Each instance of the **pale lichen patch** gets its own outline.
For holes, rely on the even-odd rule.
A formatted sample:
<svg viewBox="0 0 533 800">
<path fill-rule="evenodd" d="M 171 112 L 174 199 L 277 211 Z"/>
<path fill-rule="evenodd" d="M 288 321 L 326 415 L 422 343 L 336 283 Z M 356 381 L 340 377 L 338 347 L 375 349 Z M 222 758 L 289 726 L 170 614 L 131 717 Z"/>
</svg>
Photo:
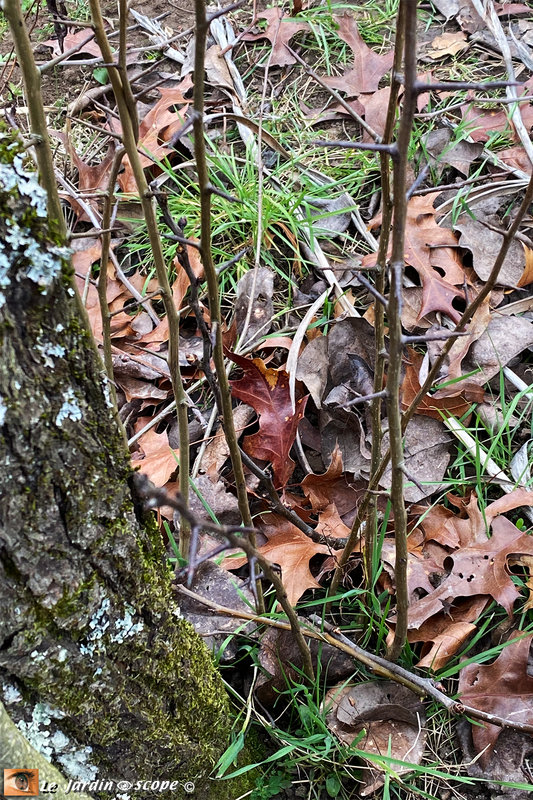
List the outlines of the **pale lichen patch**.
<svg viewBox="0 0 533 800">
<path fill-rule="evenodd" d="M 80 421 L 82 418 L 82 412 L 73 390 L 70 388 L 63 394 L 63 403 L 56 417 L 55 423 L 59 428 L 66 419 L 70 419 L 73 421 Z"/>
<path fill-rule="evenodd" d="M 22 696 L 18 689 L 14 685 L 4 683 L 2 687 L 3 699 L 4 704 L 7 705 L 15 704 L 21 702 Z"/>
<path fill-rule="evenodd" d="M 117 643 L 122 643 L 128 638 L 135 635 L 144 629 L 144 623 L 141 621 L 134 623 L 133 618 L 135 611 L 131 606 L 126 605 L 124 617 L 122 619 L 118 619 L 115 624 L 116 632 L 110 636 L 111 641 Z"/>
<path fill-rule="evenodd" d="M 98 773 L 98 769 L 88 761 L 89 757 L 93 751 L 91 746 L 86 747 L 69 753 L 57 755 L 57 760 L 62 766 L 65 772 L 74 779 L 89 782 L 96 779 Z"/>
</svg>

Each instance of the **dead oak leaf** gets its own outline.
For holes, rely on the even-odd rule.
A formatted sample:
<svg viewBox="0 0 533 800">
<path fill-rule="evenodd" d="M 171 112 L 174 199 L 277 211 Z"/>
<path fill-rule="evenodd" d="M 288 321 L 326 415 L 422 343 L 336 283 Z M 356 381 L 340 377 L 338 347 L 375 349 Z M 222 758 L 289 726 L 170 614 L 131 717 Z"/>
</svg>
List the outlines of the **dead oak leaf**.
<svg viewBox="0 0 533 800">
<path fill-rule="evenodd" d="M 462 315 L 452 305 L 456 298 L 464 299 L 464 290 L 465 274 L 455 249 L 457 245 L 457 239 L 451 230 L 439 226 L 436 221 L 433 205 L 436 194 L 411 198 L 408 204 L 407 213 L 404 256 L 405 264 L 414 268 L 419 275 L 423 290 L 422 303 L 419 315 L 420 319 L 433 311 L 440 311 L 449 316 L 451 320 L 457 323 Z M 363 267 L 375 266 L 377 257 L 374 253 L 363 258 Z M 381 214 L 370 222 L 371 229 L 381 225 Z M 388 255 L 392 255 L 390 245 Z"/>
<path fill-rule="evenodd" d="M 68 61 L 76 61 L 82 59 L 83 55 L 91 55 L 96 58 L 100 58 L 102 54 L 100 49 L 94 38 L 94 33 L 88 32 L 86 27 L 76 32 L 71 31 L 67 33 L 63 41 L 62 50 L 57 39 L 50 39 L 44 42 L 43 45 L 51 47 L 55 57 L 81 44 L 80 49 L 69 57 Z"/>
<path fill-rule="evenodd" d="M 494 663 L 489 665 L 469 664 L 461 670 L 459 680 L 459 691 L 461 702 L 487 712 L 518 722 L 530 723 L 533 718 L 533 677 L 527 673 L 528 657 L 533 634 L 529 634 L 505 646 Z M 502 728 L 488 723 L 472 726 L 472 739 L 476 751 L 481 754 L 480 761 L 482 767 L 486 767 Z M 518 630 L 511 637 L 522 634 Z"/>
<path fill-rule="evenodd" d="M 260 530 L 267 538 L 267 542 L 258 549 L 260 553 L 272 563 L 280 567 L 282 580 L 289 602 L 294 606 L 307 589 L 321 588 L 319 584 L 310 571 L 309 562 L 316 554 L 329 554 L 329 547 L 314 542 L 301 531 L 285 519 L 273 514 L 269 514 L 265 521 L 261 520 Z M 246 558 L 232 558 L 224 561 L 224 566 L 229 569 L 236 569 L 246 563 Z"/>
<path fill-rule="evenodd" d="M 345 93 L 350 97 L 364 93 L 371 93 L 378 90 L 380 80 L 391 68 L 393 61 L 393 51 L 380 55 L 367 46 L 360 34 L 355 19 L 348 14 L 333 17 L 338 26 L 337 35 L 348 44 L 353 54 L 353 61 L 350 67 L 340 76 L 324 78 L 324 82 L 329 86 Z"/>
<path fill-rule="evenodd" d="M 427 55 L 431 58 L 435 60 L 439 59 L 447 55 L 454 56 L 468 46 L 467 38 L 464 32 L 458 31 L 456 32 L 446 32 L 436 37 L 431 43 L 431 49 L 427 50 Z"/>
<path fill-rule="evenodd" d="M 467 382 L 461 382 L 447 387 L 447 396 L 435 396 L 427 394 L 423 397 L 417 408 L 417 414 L 440 420 L 444 417 L 449 416 L 462 417 L 471 407 L 473 402 L 480 402 L 483 398 L 485 392 L 482 388 Z M 422 354 L 410 350 L 402 385 L 401 406 L 403 412 L 407 409 L 418 392 L 421 385 L 419 376 L 423 358 Z"/>
<path fill-rule="evenodd" d="M 309 30 L 309 25 L 304 22 L 297 22 L 285 17 L 282 8 L 277 7 L 268 9 L 257 15 L 258 19 L 264 19 L 267 23 L 266 29 L 256 34 L 245 34 L 241 40 L 251 42 L 263 39 L 268 39 L 272 45 L 272 50 L 270 58 L 270 66 L 288 66 L 296 63 L 296 59 L 291 54 L 286 46 L 297 33 Z"/>
<path fill-rule="evenodd" d="M 143 435 L 138 441 L 141 452 L 134 453 L 132 457 L 132 463 L 134 467 L 139 467 L 141 472 L 147 476 L 158 488 L 164 486 L 178 467 L 178 461 L 169 443 L 167 431 L 157 434 L 154 427 Z"/>
<path fill-rule="evenodd" d="M 519 530 L 505 517 L 495 515 L 520 505 L 531 504 L 533 500 L 533 493 L 525 490 L 516 491 L 488 506 L 484 513 L 488 524 L 492 524 L 492 535 L 490 539 L 477 538 L 470 546 L 463 547 L 447 557 L 450 563 L 449 572 L 437 589 L 410 606 L 409 613 L 409 629 L 418 628 L 432 616 L 440 613 L 457 598 L 480 596 L 490 596 L 511 615 L 513 604 L 520 595 L 508 572 L 507 563 L 510 556 L 516 554 L 526 554 L 533 555 L 533 537 Z"/>
<path fill-rule="evenodd" d="M 173 152 L 173 148 L 169 144 L 175 134 L 183 127 L 187 110 L 191 101 L 184 96 L 192 86 L 192 79 L 189 73 L 177 86 L 171 88 L 157 87 L 161 97 L 141 121 L 139 128 L 138 148 L 142 166 L 147 167 Z M 118 175 L 118 182 L 122 190 L 129 193 L 136 193 L 137 189 L 132 169 L 127 157 L 124 157 L 124 171 Z"/>
<path fill-rule="evenodd" d="M 250 456 L 271 463 L 276 487 L 281 488 L 286 486 L 296 465 L 289 455 L 296 436 L 298 425 L 304 414 L 307 397 L 296 400 L 296 410 L 293 412 L 289 386 L 289 375 L 285 370 L 268 368 L 260 358 L 250 359 L 227 351 L 228 356 L 244 370 L 244 376 L 239 380 L 231 381 L 231 394 L 253 408 L 259 416 L 259 431 L 244 438 L 244 449 Z"/>
</svg>

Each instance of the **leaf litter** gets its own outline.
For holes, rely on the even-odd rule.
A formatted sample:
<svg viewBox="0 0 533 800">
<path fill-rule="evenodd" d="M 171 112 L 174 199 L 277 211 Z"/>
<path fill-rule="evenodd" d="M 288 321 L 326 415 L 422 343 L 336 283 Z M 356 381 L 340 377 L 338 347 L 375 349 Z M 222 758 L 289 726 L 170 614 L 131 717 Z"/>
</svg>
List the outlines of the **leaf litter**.
<svg viewBox="0 0 533 800">
<path fill-rule="evenodd" d="M 305 205 L 304 217 L 325 216 L 310 225 L 310 239 L 274 213 L 266 248 L 287 259 L 288 240 L 293 246 L 290 281 L 301 284 L 301 255 L 310 244 L 317 284 L 331 268 L 330 284 L 344 300 L 340 319 L 320 320 L 321 308 L 305 330 L 296 363 L 296 400 L 291 396 L 285 349 L 263 337 L 287 332 L 276 321 L 275 295 L 283 284 L 271 260 L 243 272 L 233 284 L 234 298 L 225 305 L 227 356 L 242 372 L 230 383 L 243 450 L 268 469 L 285 505 L 323 537 L 346 539 L 368 480 L 372 432 L 367 406 L 352 403 L 374 391 L 373 298 L 357 284 L 341 286 L 336 276 L 355 259 L 370 277 L 377 261 L 366 234 L 381 230 L 382 214 L 371 211 L 366 232 L 346 209 L 350 193 L 338 197 Z M 422 402 L 406 430 L 406 471 L 411 481 L 406 494 L 412 520 L 409 541 L 409 636 L 420 668 L 438 675 L 480 632 L 480 621 L 491 603 L 511 619 L 531 580 L 531 536 L 515 524 L 514 509 L 533 504 L 532 493 L 520 488 L 502 497 L 455 496 L 449 477 L 455 446 L 442 418 L 470 419 L 485 404 L 501 417 L 507 412 L 490 381 L 522 355 L 525 373 L 533 340 L 531 314 L 506 314 L 505 305 L 521 299 L 532 280 L 531 217 L 507 257 L 497 287 L 453 347 L 435 389 Z M 487 279 L 507 223 L 511 197 L 519 196 L 520 188 L 512 185 L 513 170 L 531 171 L 506 105 L 479 106 L 468 93 L 455 116 L 442 112 L 413 157 L 413 170 L 429 166 L 423 194 L 411 196 L 407 208 L 404 324 L 409 333 L 446 332 L 459 320 L 463 309 Z M 136 187 L 126 158 L 117 177 L 120 192 L 110 259 L 105 268 L 116 384 L 132 445 L 132 462 L 158 486 L 174 488 L 179 462 L 179 443 L 172 439 L 168 358 L 168 324 L 161 314 L 157 283 L 128 244 L 135 232 Z M 181 314 L 180 357 L 199 434 L 191 447 L 198 455 L 205 430 L 208 444 L 196 474 L 192 507 L 199 517 L 210 514 L 226 525 L 240 523 L 228 450 L 221 427 L 208 427 L 209 404 L 204 408 L 201 334 L 190 306 L 190 285 L 181 259 L 183 244 L 169 252 L 173 300 Z M 356 686 L 334 687 L 329 694 L 328 726 L 344 743 L 365 731 L 359 749 L 388 755 L 419 764 L 425 747 L 423 710 L 413 694 L 361 677 Z M 298 63 L 286 46 L 305 48 L 321 24 L 299 11 L 290 19 L 278 8 L 261 11 L 253 22 L 264 27 L 241 35 L 240 61 L 224 53 L 219 42 L 210 46 L 206 68 L 213 107 L 235 111 L 254 117 L 239 70 L 258 53 L 267 53 L 271 80 L 285 81 L 285 71 Z M 138 144 L 145 173 L 160 186 L 170 186 L 172 170 L 188 175 L 191 153 L 187 136 L 193 81 L 184 55 L 181 76 L 175 72 L 144 94 Z M 348 63 L 323 75 L 324 84 L 340 93 L 375 132 L 382 136 L 389 93 L 387 78 L 393 60 L 392 43 L 367 44 L 363 21 L 347 13 L 332 17 L 333 45 L 348 45 Z M 312 539 L 288 520 L 270 511 L 249 474 L 247 478 L 263 554 L 277 565 L 292 605 L 325 587 L 336 562 L 336 549 Z M 513 631 L 493 664 L 470 663 L 459 671 L 460 700 L 479 709 L 532 722 L 528 657 L 531 635 Z M 95 223 L 85 208 L 100 216 L 115 148 L 108 145 L 96 156 L 82 152 L 70 129 L 56 133 L 71 164 L 78 192 L 64 194 L 73 212 L 76 233 Z M 444 77 L 451 60 L 468 56 L 482 27 L 472 2 L 435 0 L 434 5 L 448 22 L 449 31 L 436 26 L 424 52 Z M 258 656 L 269 677 L 256 688 L 261 701 L 271 705 L 285 686 L 287 665 L 300 663 L 291 638 L 271 629 L 262 639 Z M 89 239 L 73 255 L 76 278 L 96 341 L 102 341 L 102 322 L 96 287 L 101 249 L 97 239 Z M 243 609 L 243 586 L 233 574 L 246 562 L 232 557 L 223 563 L 232 573 L 208 561 L 197 568 L 195 589 L 222 604 Z M 403 366 L 402 409 L 408 407 L 442 345 L 434 341 L 408 352 Z M 490 776 L 500 728 L 484 724 L 470 726 L 474 751 Z M 393 519 L 384 526 L 378 586 L 390 599 L 394 597 Z M 215 622 L 212 645 L 219 646 L 231 631 L 243 632 L 242 621 L 214 618 L 197 608 L 186 611 L 197 625 Z M 496 5 L 497 14 L 528 47 L 523 4 Z M 496 153 L 507 176 L 494 183 L 486 146 L 498 135 L 512 144 Z M 343 107 L 329 100 L 320 124 L 355 124 Z M 460 183 L 484 171 L 490 191 L 479 199 Z M 428 91 L 418 97 L 419 113 L 448 101 L 445 92 Z M 186 249 L 198 286 L 203 286 L 202 263 L 193 241 Z M 117 121 L 91 105 L 86 117 L 117 133 Z M 374 768 L 359 792 L 363 796 L 379 789 L 385 778 Z M 353 550 L 349 581 L 360 580 L 362 541 Z M 232 147 L 218 121 L 207 128 L 224 150 Z M 251 353 L 234 349 L 247 318 Z M 289 334 L 299 325 L 304 314 L 293 309 L 285 314 Z M 384 473 L 377 505 L 383 515 L 390 478 Z M 223 241 L 232 254 L 253 243 L 248 231 L 241 242 Z M 527 67 L 517 93 L 530 94 L 533 80 Z M 524 123 L 531 127 L 532 104 L 520 104 Z M 351 672 L 346 662 L 329 680 L 344 680 Z M 65 50 L 83 40 L 84 30 L 64 41 Z M 394 628 L 394 604 L 384 620 L 390 636 Z M 224 649 L 226 659 L 235 659 L 234 639 Z M 100 56 L 92 41 L 79 52 Z M 373 140 L 367 131 L 355 128 L 364 143 Z M 455 136 L 458 123 L 466 126 L 467 136 Z M 514 404 L 527 415 L 526 398 Z M 387 446 L 387 421 L 383 418 L 384 450 Z M 207 302 L 200 310 L 209 327 Z"/>
</svg>

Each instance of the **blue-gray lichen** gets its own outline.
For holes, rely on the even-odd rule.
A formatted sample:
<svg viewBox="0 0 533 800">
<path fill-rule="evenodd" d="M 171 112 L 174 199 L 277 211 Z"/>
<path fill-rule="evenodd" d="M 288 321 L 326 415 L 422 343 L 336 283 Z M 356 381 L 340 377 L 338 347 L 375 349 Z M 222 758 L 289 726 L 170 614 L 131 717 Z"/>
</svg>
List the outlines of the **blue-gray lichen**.
<svg viewBox="0 0 533 800">
<path fill-rule="evenodd" d="M 9 274 L 13 264 L 17 264 L 17 280 L 29 279 L 45 291 L 61 273 L 64 259 L 71 253 L 67 248 L 49 243 L 44 248 L 36 235 L 33 223 L 37 221 L 45 226 L 47 218 L 46 193 L 33 174 L 24 169 L 22 155 L 17 151 L 21 147 L 12 141 L 12 134 L 0 133 L 0 147 L 5 151 L 12 153 L 8 163 L 0 163 L 0 190 L 5 198 L 8 198 L 8 207 L 2 210 L 3 237 L 0 241 L 0 308 L 4 305 L 6 300 L 4 290 L 9 286 L 11 279 Z M 28 216 L 28 209 L 32 212 Z"/>
</svg>

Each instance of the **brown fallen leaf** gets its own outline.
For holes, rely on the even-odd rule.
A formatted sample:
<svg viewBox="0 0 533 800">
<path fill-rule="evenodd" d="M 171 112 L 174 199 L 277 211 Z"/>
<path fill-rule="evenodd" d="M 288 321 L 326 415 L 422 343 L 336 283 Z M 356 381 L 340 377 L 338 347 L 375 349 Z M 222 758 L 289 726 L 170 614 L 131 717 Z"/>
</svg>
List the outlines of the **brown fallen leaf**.
<svg viewBox="0 0 533 800">
<path fill-rule="evenodd" d="M 487 280 L 503 242 L 503 234 L 489 228 L 481 221 L 473 218 L 468 214 L 462 214 L 454 225 L 454 229 L 460 232 L 459 246 L 471 250 L 474 270 L 483 281 Z M 525 266 L 524 248 L 519 240 L 513 240 L 511 244 L 497 279 L 499 285 L 514 287 L 518 284 L 524 272 Z"/>
<path fill-rule="evenodd" d="M 408 204 L 404 255 L 405 263 L 413 267 L 419 275 L 423 290 L 423 298 L 420 318 L 433 311 L 441 311 L 449 316 L 455 323 L 459 321 L 461 314 L 453 306 L 453 302 L 457 297 L 464 301 L 464 289 L 465 273 L 454 249 L 458 243 L 452 231 L 439 226 L 435 220 L 435 210 L 432 205 L 436 195 L 432 193 L 425 196 L 413 197 Z M 373 253 L 364 257 L 362 262 L 364 267 L 375 266 L 377 255 Z M 381 214 L 369 222 L 371 229 L 381 225 Z"/>
<path fill-rule="evenodd" d="M 153 427 L 137 441 L 141 451 L 132 454 L 132 465 L 139 468 L 157 487 L 163 487 L 169 480 L 178 467 L 177 454 L 170 448 L 167 431 L 158 434 Z M 148 422 L 148 418 L 138 418 L 137 425 L 143 425 Z"/>
<path fill-rule="evenodd" d="M 250 456 L 271 463 L 275 482 L 277 488 L 284 488 L 290 479 L 295 465 L 289 454 L 295 439 L 298 425 L 304 413 L 307 397 L 299 398 L 296 402 L 296 409 L 293 413 L 289 387 L 289 377 L 285 370 L 268 368 L 260 358 L 250 359 L 227 351 L 227 356 L 243 369 L 245 375 L 239 380 L 231 381 L 231 391 L 233 396 L 251 406 L 259 415 L 259 431 L 245 438 L 243 444 L 245 450 Z"/>
<path fill-rule="evenodd" d="M 513 124 L 505 110 L 498 110 L 496 106 L 491 110 L 477 108 L 471 104 L 464 104 L 461 109 L 463 119 L 468 125 L 468 132 L 474 142 L 487 142 L 490 138 L 491 132 L 510 133 L 516 142 L 517 138 Z M 525 127 L 529 130 L 533 124 L 533 106 L 523 102 L 521 105 L 521 114 Z"/>
<path fill-rule="evenodd" d="M 286 66 L 297 63 L 295 58 L 291 54 L 286 46 L 297 33 L 309 30 L 309 25 L 305 22 L 295 21 L 285 17 L 281 6 L 267 9 L 257 15 L 257 19 L 266 19 L 267 25 L 265 30 L 256 34 L 246 34 L 240 38 L 244 41 L 256 41 L 262 39 L 268 39 L 272 45 L 272 50 L 270 58 L 270 66 Z"/>
<path fill-rule="evenodd" d="M 523 244 L 525 261 L 525 265 L 523 274 L 518 282 L 517 286 L 521 288 L 530 284 L 533 283 L 533 249 L 528 247 Z"/>
<path fill-rule="evenodd" d="M 370 126 L 375 133 L 382 137 L 384 135 L 386 119 L 390 96 L 390 86 L 376 91 L 369 95 L 362 95 L 358 98 L 363 105 L 365 122 Z M 367 142 L 371 143 L 373 139 L 365 129 L 363 132 L 363 142 Z"/>
<path fill-rule="evenodd" d="M 420 659 L 416 666 L 437 672 L 445 666 L 452 657 L 460 650 L 476 628 L 475 622 L 491 600 L 482 596 L 457 601 L 447 613 L 430 618 L 419 629 L 408 632 L 408 639 L 409 643 L 424 642 Z"/>
<path fill-rule="evenodd" d="M 481 156 L 484 146 L 480 143 L 474 143 L 463 140 L 452 142 L 452 131 L 447 128 L 435 128 L 423 137 L 424 150 L 429 157 L 429 161 L 439 176 L 446 166 L 451 166 L 466 177 L 469 173 L 472 162 Z"/>
<path fill-rule="evenodd" d="M 191 101 L 183 96 L 192 88 L 192 78 L 188 73 L 177 86 L 171 88 L 157 87 L 161 97 L 140 122 L 138 146 L 142 167 L 147 167 L 153 165 L 155 160 L 161 160 L 175 150 L 168 145 L 174 134 L 181 129 L 185 121 L 186 113 Z M 127 156 L 123 160 L 124 170 L 118 175 L 118 182 L 123 192 L 135 194 L 137 189 L 132 169 Z"/>
<path fill-rule="evenodd" d="M 364 493 L 364 483 L 349 482 L 348 477 L 344 469 L 340 448 L 336 446 L 333 451 L 329 467 L 325 473 L 321 474 L 308 473 L 301 483 L 302 489 L 309 501 L 314 512 L 319 513 L 325 511 L 333 504 L 344 524 L 350 525 L 355 515 L 359 501 Z"/>
<path fill-rule="evenodd" d="M 248 636 L 253 635 L 256 626 L 251 622 L 245 624 L 242 619 L 228 615 L 214 614 L 211 610 L 193 598 L 178 592 L 179 607 L 184 618 L 192 624 L 197 633 L 201 635 L 209 650 L 218 650 L 221 663 L 228 663 L 236 658 L 240 645 L 238 637 L 233 635 L 237 632 Z M 254 604 L 254 598 L 249 588 L 245 586 L 244 581 L 236 576 L 232 575 L 212 561 L 204 561 L 195 569 L 190 589 L 196 593 L 227 608 L 247 612 Z"/>
<path fill-rule="evenodd" d="M 459 692 L 462 703 L 518 722 L 531 723 L 533 716 L 533 677 L 529 675 L 527 670 L 529 653 L 533 634 L 524 635 L 519 631 L 514 631 L 509 638 L 522 637 L 518 640 L 506 645 L 494 663 L 489 665 L 470 664 L 463 668 L 459 675 Z M 472 725 L 472 738 L 482 766 L 486 766 L 502 729 L 497 726 L 486 723 Z"/>
<path fill-rule="evenodd" d="M 307 589 L 321 588 L 319 584 L 310 572 L 309 561 L 317 554 L 327 554 L 331 551 L 327 546 L 316 543 L 287 520 L 274 514 L 270 514 L 259 522 L 259 530 L 266 536 L 268 541 L 258 549 L 260 553 L 270 561 L 281 568 L 282 581 L 290 603 L 294 606 Z M 223 566 L 228 569 L 236 569 L 242 566 L 247 561 L 246 557 L 240 558 L 231 558 L 225 559 Z"/>
<path fill-rule="evenodd" d="M 494 312 L 486 329 L 478 339 L 474 341 L 462 363 L 462 370 L 467 373 L 477 370 L 477 374 L 472 375 L 467 379 L 470 389 L 476 384 L 480 386 L 484 385 L 517 355 L 533 345 L 533 322 L 524 316 L 505 316 Z"/>
<path fill-rule="evenodd" d="M 286 688 L 288 681 L 297 680 L 299 675 L 298 670 L 302 670 L 302 657 L 292 632 L 269 628 L 261 639 L 258 657 L 262 670 L 256 683 L 256 694 L 261 703 L 268 706 L 272 706 Z M 315 639 L 309 639 L 309 645 L 312 660 L 314 665 L 320 664 L 320 674 L 327 675 L 328 681 L 342 681 L 354 672 L 354 663 L 352 658 L 327 643 L 319 642 Z"/>
<path fill-rule="evenodd" d="M 190 285 L 189 279 L 177 255 L 172 262 L 176 273 L 176 277 L 172 285 L 172 295 L 175 307 L 178 311 L 181 308 Z M 168 321 L 166 315 L 161 321 L 158 326 L 145 335 L 142 339 L 143 344 L 150 343 L 162 343 L 168 341 L 169 332 Z M 190 266 L 193 273 L 198 280 L 202 279 L 204 275 L 203 266 L 198 250 L 191 246 L 187 245 L 187 252 Z"/>
<path fill-rule="evenodd" d="M 434 591 L 412 604 L 409 610 L 409 629 L 418 629 L 429 618 L 453 606 L 457 599 L 478 596 L 491 597 L 511 615 L 513 605 L 520 595 L 508 572 L 507 566 L 509 556 L 513 554 L 533 554 L 533 538 L 519 530 L 501 514 L 513 508 L 533 504 L 533 493 L 519 488 L 489 505 L 485 510 L 485 520 L 481 519 L 479 526 L 471 528 L 472 544 L 462 543 L 462 547 L 449 555 L 450 565 L 448 573 Z M 489 540 L 486 536 L 486 525 L 492 526 L 492 535 Z"/>
<path fill-rule="evenodd" d="M 419 404 L 416 413 L 422 415 L 432 417 L 439 420 L 446 416 L 454 416 L 460 418 L 469 411 L 473 403 L 483 399 L 484 392 L 477 386 L 465 381 L 446 387 L 446 396 L 434 396 L 427 393 Z M 419 390 L 421 385 L 419 376 L 424 356 L 410 349 L 408 355 L 409 360 L 406 365 L 405 376 L 402 385 L 401 406 L 403 411 L 407 409 Z"/>
<path fill-rule="evenodd" d="M 353 55 L 353 62 L 341 76 L 324 78 L 324 82 L 329 86 L 342 92 L 351 97 L 364 93 L 371 93 L 378 90 L 380 80 L 391 68 L 393 61 L 393 51 L 380 55 L 366 45 L 360 34 L 356 21 L 350 14 L 332 17 L 338 25 L 337 35 L 349 45 Z"/>
<path fill-rule="evenodd" d="M 83 28 L 75 32 L 69 31 L 64 38 L 63 43 L 62 50 L 57 39 L 49 39 L 42 43 L 45 46 L 51 46 L 54 56 L 58 56 L 85 41 L 80 50 L 69 57 L 68 61 L 76 61 L 82 59 L 84 55 L 91 55 L 98 58 L 102 55 L 99 47 L 94 38 L 94 32 L 92 38 L 87 28 Z"/>
<path fill-rule="evenodd" d="M 460 52 L 468 46 L 467 38 L 465 33 L 461 31 L 448 31 L 438 36 L 431 42 L 431 46 L 427 53 L 429 57 L 436 60 L 448 55 L 453 56 Z"/>
</svg>

